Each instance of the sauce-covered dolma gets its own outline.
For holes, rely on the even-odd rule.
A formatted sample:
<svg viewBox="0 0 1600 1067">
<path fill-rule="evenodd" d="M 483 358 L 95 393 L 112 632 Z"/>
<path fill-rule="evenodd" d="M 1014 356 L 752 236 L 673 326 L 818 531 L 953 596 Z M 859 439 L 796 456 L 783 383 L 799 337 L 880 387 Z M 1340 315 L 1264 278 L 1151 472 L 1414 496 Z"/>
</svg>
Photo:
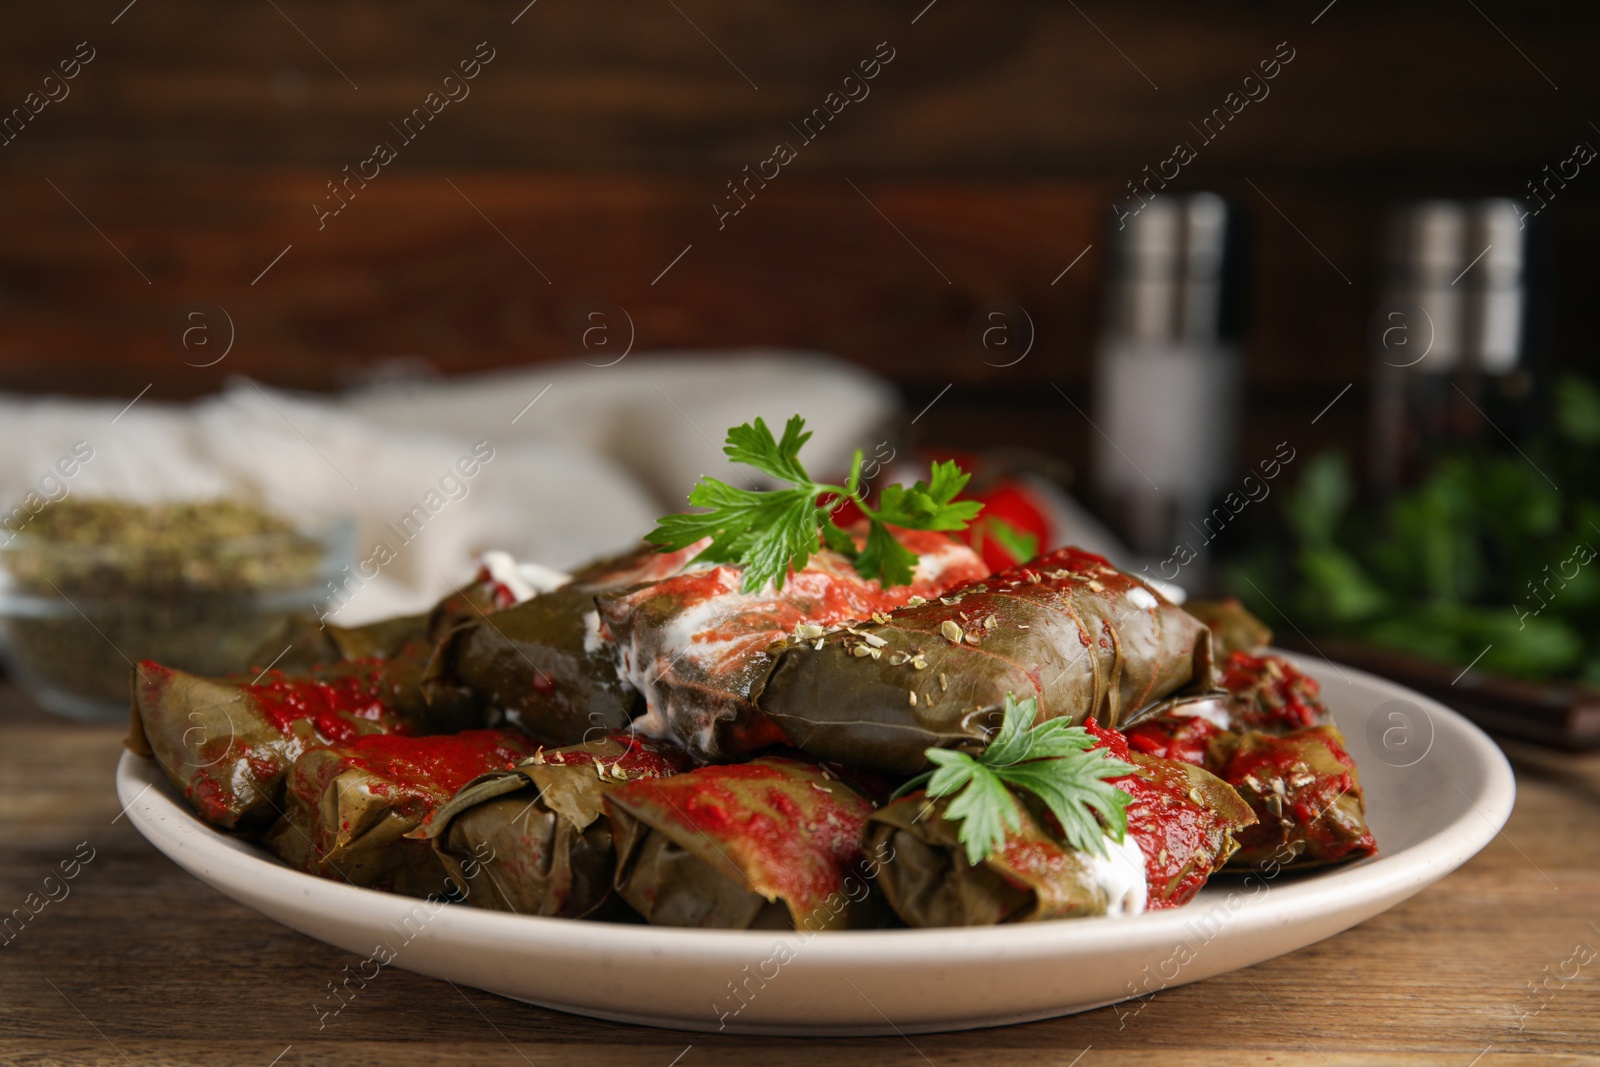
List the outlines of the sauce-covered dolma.
<svg viewBox="0 0 1600 1067">
<path fill-rule="evenodd" d="M 251 663 L 270 664 L 286 672 L 299 673 L 341 661 L 411 657 L 426 663 L 436 640 L 458 621 L 481 613 L 491 613 L 515 603 L 502 584 L 491 581 L 483 572 L 477 580 L 449 595 L 429 611 L 352 626 L 333 625 L 312 612 L 292 615 L 278 632 L 264 641 L 251 658 Z"/>
<path fill-rule="evenodd" d="M 1320 684 L 1282 657 L 1266 654 L 1256 655 L 1234 652 L 1224 662 L 1218 678 L 1219 689 L 1207 693 L 1178 696 L 1152 707 L 1148 716 L 1126 730 L 1131 744 L 1139 751 L 1194 763 L 1219 774 L 1240 732 L 1255 731 L 1280 735 L 1332 721 L 1321 697 Z"/>
<path fill-rule="evenodd" d="M 611 899 L 616 857 L 611 821 L 604 804 L 606 794 L 629 782 L 687 771 L 690 762 L 679 750 L 624 731 L 569 748 L 541 751 L 509 768 L 488 773 L 465 786 L 426 821 L 423 830 L 446 868 L 461 885 L 471 884 L 470 904 L 517 913 L 575 918 L 603 914 Z"/>
<path fill-rule="evenodd" d="M 422 896 L 445 892 L 446 869 L 426 841 L 408 837 L 435 809 L 473 779 L 494 768 L 503 768 L 528 756 L 534 747 L 523 735 L 503 730 L 476 730 L 444 736 L 416 737 L 369 735 L 345 743 L 310 748 L 297 758 L 286 779 L 284 814 L 265 836 L 266 844 L 290 865 L 320 876 Z"/>
<path fill-rule="evenodd" d="M 1007 831 L 1004 845 L 974 866 L 968 860 L 954 824 L 945 817 L 950 802 L 945 797 L 931 801 L 919 791 L 874 812 L 868 825 L 867 850 L 883 859 L 878 879 L 893 911 L 908 925 L 919 927 L 996 925 L 1002 923 L 1141 912 L 1146 908 L 1147 895 L 1143 858 L 1130 833 L 1121 844 L 1111 844 L 1110 857 L 1098 856 L 1069 847 L 1054 830 L 1049 814 L 1021 802 L 1021 828 Z"/>
<path fill-rule="evenodd" d="M 612 820 L 619 855 L 615 885 L 621 897 L 651 923 L 674 926 L 739 929 L 792 929 L 810 931 L 878 925 L 884 913 L 864 871 L 863 829 L 873 805 L 813 762 L 768 755 L 745 763 L 707 766 L 683 775 L 629 782 L 604 798 Z"/>
<path fill-rule="evenodd" d="M 1269 655 L 1253 656 L 1235 652 L 1222 673 L 1223 692 L 1164 703 L 1159 714 L 1129 729 L 1128 744 L 1136 751 L 1202 766 L 1223 778 L 1250 804 L 1260 822 L 1240 837 L 1241 847 L 1231 866 L 1297 868 L 1319 866 L 1374 854 L 1377 847 L 1365 823 L 1363 797 L 1353 762 L 1321 699 L 1319 684 L 1283 658 Z"/>
<path fill-rule="evenodd" d="M 1102 728 L 1091 721 L 1086 727 L 1114 757 L 1137 766 L 1136 773 L 1111 781 L 1131 797 L 1127 812 L 1128 832 L 1144 852 L 1150 909 L 1185 905 L 1239 848 L 1242 837 L 1255 822 L 1255 815 L 1236 791 L 1221 778 L 1191 764 L 1152 757 L 1130 749 L 1126 738 L 1118 731 Z"/>
<path fill-rule="evenodd" d="M 411 658 L 427 662 L 437 641 L 459 621 L 506 609 L 567 582 L 568 576 L 534 564 L 520 563 L 503 551 L 481 553 L 473 580 L 445 597 L 428 611 L 350 626 L 336 625 L 314 611 L 291 615 L 279 631 L 264 641 L 254 654 L 250 662 L 270 664 L 290 673 L 300 673 L 343 660 Z"/>
<path fill-rule="evenodd" d="M 226 828 L 261 826 L 277 816 L 285 772 L 309 746 L 349 742 L 368 734 L 417 734 L 427 715 L 416 695 L 414 665 L 397 680 L 395 663 L 372 660 L 336 665 L 310 677 L 292 678 L 274 670 L 249 681 L 203 678 L 146 661 L 137 666 L 133 679 L 133 722 L 129 747 L 152 756 L 205 820 Z"/>
<path fill-rule="evenodd" d="M 884 589 L 877 580 L 864 580 L 846 557 L 827 549 L 814 554 L 802 569 L 790 573 L 780 590 L 769 587 L 757 593 L 742 592 L 743 567 L 723 565 L 699 568 L 629 591 L 599 598 L 604 625 L 618 644 L 621 675 L 645 695 L 648 712 L 636 728 L 653 736 L 673 740 L 704 760 L 731 760 L 785 740 L 751 701 L 751 692 L 772 668 L 768 647 L 785 638 L 815 641 L 828 629 L 848 620 L 865 619 L 989 573 L 973 550 L 938 532 L 900 531 L 899 538 L 918 558 L 911 585 Z"/>
<path fill-rule="evenodd" d="M 1068 846 L 1050 812 L 1019 798 L 1022 828 L 1008 831 L 1004 845 L 973 866 L 958 841 L 955 824 L 945 818 L 947 798 L 931 801 L 919 791 L 873 813 L 867 832 L 868 852 L 884 857 L 879 880 L 894 912 L 909 925 L 921 927 L 977 925 L 1099 915 L 1124 915 L 1185 904 L 1238 847 L 1235 836 L 1256 820 L 1243 800 L 1224 782 L 1200 768 L 1131 751 L 1118 732 L 1100 729 L 1092 720 L 1086 726 L 1097 737 L 1096 745 L 1137 770 L 1110 781 L 1129 796 L 1126 834 L 1120 844 L 1107 839 L 1107 855 L 1096 855 Z"/>
<path fill-rule="evenodd" d="M 753 699 L 795 745 L 820 758 L 886 772 L 915 773 L 923 767 L 929 746 L 978 746 L 999 724 L 1007 694 L 1037 697 L 1039 721 L 1066 717 L 1079 724 L 1091 717 L 1116 728 L 1126 725 L 1155 701 L 1181 690 L 1212 688 L 1211 631 L 1138 580 L 1112 567 L 1101 556 L 1064 548 L 1010 570 L 954 589 L 942 597 L 899 609 L 812 641 L 789 641 Z"/>
<path fill-rule="evenodd" d="M 1376 854 L 1378 847 L 1365 821 L 1365 805 L 1355 765 L 1343 746 L 1343 737 L 1333 725 L 1320 725 L 1280 736 L 1250 731 L 1239 736 L 1221 773 L 1258 815 L 1258 824 L 1240 835 L 1241 848 L 1232 865 L 1249 867 L 1274 866 L 1299 869 L 1348 861 Z"/>
</svg>

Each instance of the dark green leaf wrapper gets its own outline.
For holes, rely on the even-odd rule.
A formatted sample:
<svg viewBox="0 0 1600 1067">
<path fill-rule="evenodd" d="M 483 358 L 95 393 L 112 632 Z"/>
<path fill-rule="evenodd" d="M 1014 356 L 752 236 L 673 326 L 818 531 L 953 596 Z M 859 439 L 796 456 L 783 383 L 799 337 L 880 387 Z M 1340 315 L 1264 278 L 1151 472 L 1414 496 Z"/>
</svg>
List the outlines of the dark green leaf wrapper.
<svg viewBox="0 0 1600 1067">
<path fill-rule="evenodd" d="M 293 614 L 252 653 L 249 661 L 258 671 L 270 663 L 274 668 L 293 673 L 309 672 L 321 666 L 346 660 L 395 657 L 411 643 L 426 640 L 428 613 L 382 620 L 364 626 L 342 627 L 320 623 L 316 613 Z"/>
<path fill-rule="evenodd" d="M 1038 698 L 1038 721 L 1067 717 L 1077 725 L 1092 717 L 1112 727 L 1126 726 L 1153 702 L 1181 690 L 1207 690 L 1214 686 L 1211 630 L 1099 556 L 1065 548 L 990 578 L 953 589 L 944 598 L 890 612 L 887 623 L 867 623 L 828 635 L 821 649 L 798 643 L 784 649 L 755 699 L 759 707 L 801 748 L 820 758 L 883 772 L 913 774 L 926 766 L 925 750 L 933 746 L 978 748 L 1000 723 L 1006 694 Z"/>
<path fill-rule="evenodd" d="M 258 669 L 267 664 L 289 673 L 304 673 L 338 661 L 408 657 L 425 661 L 430 657 L 433 644 L 459 620 L 499 611 L 493 582 L 477 581 L 458 590 L 426 612 L 347 627 L 323 623 L 315 613 L 298 613 L 287 618 L 280 631 L 260 644 L 249 661 Z"/>
<path fill-rule="evenodd" d="M 968 862 L 954 823 L 944 817 L 949 799 L 930 800 L 920 791 L 875 811 L 868 822 L 865 851 L 879 862 L 878 883 L 894 913 L 912 927 L 984 926 L 1005 923 L 1101 915 L 1107 910 L 1106 894 L 1092 879 L 1081 855 L 1045 829 L 1039 817 L 1022 805 L 1022 829 L 1008 832 L 1005 845 L 974 866 Z"/>
<path fill-rule="evenodd" d="M 479 730 L 450 735 L 419 738 L 373 735 L 343 745 L 310 748 L 295 761 L 286 781 L 284 815 L 264 836 L 265 844 L 289 864 L 313 874 L 358 885 L 423 896 L 444 892 L 447 871 L 427 841 L 407 836 L 468 781 L 489 770 L 530 756 L 534 745 L 517 733 L 499 730 Z"/>
<path fill-rule="evenodd" d="M 1222 774 L 1258 815 L 1258 824 L 1240 834 L 1241 848 L 1230 865 L 1244 867 L 1310 868 L 1357 859 L 1377 853 L 1377 846 L 1364 818 L 1364 801 L 1355 764 L 1344 748 L 1342 734 L 1333 725 L 1320 725 L 1280 736 L 1253 731 L 1235 737 Z"/>
<path fill-rule="evenodd" d="M 427 670 L 425 686 L 429 700 L 437 704 L 476 703 L 556 745 L 577 744 L 629 725 L 639 694 L 617 675 L 614 645 L 598 635 L 599 617 L 594 600 L 597 593 L 663 579 L 678 572 L 697 553 L 699 545 L 679 551 L 661 554 L 646 548 L 588 566 L 561 588 L 492 614 L 463 613 L 455 624 L 436 628 L 440 640 Z"/>
<path fill-rule="evenodd" d="M 629 724 L 638 694 L 617 676 L 612 645 L 599 639 L 593 591 L 570 586 L 537 597 L 490 616 L 464 619 L 444 635 L 428 668 L 425 686 L 430 700 L 475 699 L 531 733 L 560 745 L 575 744 Z"/>
<path fill-rule="evenodd" d="M 612 899 L 616 859 L 611 822 L 604 805 L 605 794 L 634 779 L 662 777 L 688 769 L 688 760 L 680 751 L 622 732 L 578 746 L 542 752 L 512 768 L 493 771 L 468 784 L 436 811 L 423 830 L 444 866 L 459 885 L 470 887 L 469 904 L 522 914 L 578 918 L 604 915 Z"/>
<path fill-rule="evenodd" d="M 616 886 L 619 896 L 653 924 L 701 928 L 822 930 L 880 926 L 886 914 L 863 871 L 862 839 L 871 804 L 810 761 L 768 755 L 746 763 L 710 766 L 668 778 L 633 782 L 611 791 L 606 798 L 616 837 L 618 859 Z"/>
</svg>

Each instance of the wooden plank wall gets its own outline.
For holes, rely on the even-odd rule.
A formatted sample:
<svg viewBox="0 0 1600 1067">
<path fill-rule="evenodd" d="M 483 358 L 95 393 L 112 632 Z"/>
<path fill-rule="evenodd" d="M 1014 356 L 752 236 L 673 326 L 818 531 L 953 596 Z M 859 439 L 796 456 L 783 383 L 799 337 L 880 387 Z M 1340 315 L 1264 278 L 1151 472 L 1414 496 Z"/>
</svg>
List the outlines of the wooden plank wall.
<svg viewBox="0 0 1600 1067">
<path fill-rule="evenodd" d="M 917 429 L 951 444 L 1027 443 L 1081 463 L 1092 431 L 1050 385 L 1085 403 L 1113 204 L 1199 122 L 1274 51 L 1294 57 L 1173 184 L 1227 194 L 1250 219 L 1247 450 L 1294 432 L 1308 444 L 1359 437 L 1383 212 L 1404 197 L 1516 194 L 1584 139 L 1598 143 L 1593 7 L 1576 3 L 1397 3 L 978 0 L 730 3 L 725 0 L 572 0 L 218 5 L 189 0 L 13 5 L 0 13 L 0 110 L 26 106 L 29 92 L 68 93 L 9 130 L 0 155 L 0 388 L 132 397 L 200 395 L 234 373 L 313 390 L 339 387 L 402 355 L 451 372 L 569 356 L 580 315 L 602 305 L 627 311 L 640 349 L 765 344 L 825 348 L 890 376 L 917 408 L 952 386 Z M 1557 315 L 1546 348 L 1559 364 L 1590 362 L 1600 175 L 1581 174 L 1543 212 Z M 1035 350 L 1012 368 L 988 366 L 968 341 L 973 316 L 995 300 L 1026 307 L 1038 330 Z M 408 142 L 393 128 L 475 53 L 493 58 Z M 866 60 L 892 54 L 814 141 L 793 128 Z M 770 157 L 780 141 L 796 153 L 738 215 L 718 221 L 729 183 Z M 363 165 L 381 140 L 396 151 L 333 217 L 326 184 Z M 184 326 L 203 320 L 223 339 L 219 307 L 232 322 L 235 344 L 224 361 L 177 341 Z M 94 53 L 69 82 L 43 82 L 82 42 Z M 1349 382 L 1359 387 L 1313 428 L 1309 420 Z"/>
</svg>

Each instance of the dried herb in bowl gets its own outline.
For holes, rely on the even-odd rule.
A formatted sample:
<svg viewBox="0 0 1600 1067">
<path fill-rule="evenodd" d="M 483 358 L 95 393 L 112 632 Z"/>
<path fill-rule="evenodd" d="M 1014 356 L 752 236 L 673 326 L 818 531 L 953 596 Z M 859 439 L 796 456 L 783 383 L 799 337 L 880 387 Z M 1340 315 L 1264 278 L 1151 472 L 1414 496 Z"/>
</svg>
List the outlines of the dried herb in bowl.
<svg viewBox="0 0 1600 1067">
<path fill-rule="evenodd" d="M 22 533 L 0 548 L 0 614 L 5 618 L 8 665 L 49 708 L 78 715 L 121 714 L 126 707 L 129 664 L 148 658 L 202 674 L 222 674 L 247 668 L 246 658 L 289 612 L 313 606 L 335 537 L 307 535 L 282 518 L 235 500 L 146 504 L 112 500 L 72 499 L 53 503 L 38 513 Z"/>
</svg>

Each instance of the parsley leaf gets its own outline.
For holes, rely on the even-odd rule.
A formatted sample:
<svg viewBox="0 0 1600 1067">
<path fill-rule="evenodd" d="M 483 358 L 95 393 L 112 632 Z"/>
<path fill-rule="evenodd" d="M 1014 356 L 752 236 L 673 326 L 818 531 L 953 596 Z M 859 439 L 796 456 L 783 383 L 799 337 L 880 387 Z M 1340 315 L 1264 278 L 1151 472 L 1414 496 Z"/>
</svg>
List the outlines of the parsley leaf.
<svg viewBox="0 0 1600 1067">
<path fill-rule="evenodd" d="M 811 479 L 798 459 L 798 451 L 813 435 L 803 431 L 804 419 L 797 415 L 788 419 L 782 440 L 776 441 L 763 419 L 757 418 L 753 424 L 743 424 L 728 431 L 724 452 L 734 462 L 747 464 L 777 479 L 801 485 L 811 485 Z"/>
<path fill-rule="evenodd" d="M 1015 792 L 1029 791 L 1055 816 L 1070 847 L 1101 856 L 1110 854 L 1105 839 L 1124 841 L 1129 796 L 1106 780 L 1135 772 L 1135 767 L 1093 747 L 1094 738 L 1086 729 L 1068 725 L 1068 720 L 1057 719 L 1031 726 L 1037 707 L 1033 697 L 1020 701 L 1007 694 L 1001 729 L 977 758 L 960 750 L 931 747 L 926 754 L 935 769 L 909 781 L 896 792 L 897 797 L 923 787 L 930 798 L 951 797 L 943 817 L 959 823 L 958 840 L 964 845 L 968 862 L 975 865 L 1004 845 L 1006 831 L 1021 829 L 1021 805 Z"/>
<path fill-rule="evenodd" d="M 996 516 L 986 516 L 982 521 L 982 533 L 993 538 L 1013 559 L 1020 563 L 1032 560 L 1038 553 L 1038 538 L 1033 533 L 1021 530 L 1009 522 Z"/>
<path fill-rule="evenodd" d="M 919 481 L 909 488 L 898 485 L 887 486 L 882 492 L 877 513 L 884 521 L 910 528 L 948 531 L 964 529 L 981 511 L 983 506 L 979 501 L 953 501 L 971 478 L 952 461 L 932 463 L 930 482 Z"/>
<path fill-rule="evenodd" d="M 875 521 L 870 527 L 865 545 L 856 560 L 858 571 L 864 575 L 879 575 L 885 587 L 897 586 L 910 584 L 918 557 L 899 543 L 884 525 Z"/>
<path fill-rule="evenodd" d="M 706 511 L 665 516 L 644 539 L 663 551 L 679 550 L 705 538 L 711 541 L 696 560 L 743 564 L 742 591 L 753 594 L 771 584 L 780 590 L 790 570 L 803 568 L 820 543 L 852 560 L 861 577 L 880 580 L 885 587 L 910 584 L 918 557 L 897 541 L 889 525 L 919 530 L 946 531 L 963 530 L 982 508 L 978 502 L 954 500 L 971 477 L 953 462 L 933 463 L 928 480 L 909 487 L 894 485 L 883 488 L 877 508 L 867 504 L 861 480 L 863 453 L 855 452 L 846 486 L 813 482 L 798 455 L 811 436 L 799 415 L 789 418 L 779 439 L 760 418 L 729 430 L 723 451 L 731 461 L 747 465 L 793 487 L 766 491 L 742 489 L 705 476 L 689 494 L 688 503 Z M 833 511 L 846 500 L 852 501 L 869 522 L 866 544 L 858 550 L 853 538 L 832 521 Z"/>
</svg>

